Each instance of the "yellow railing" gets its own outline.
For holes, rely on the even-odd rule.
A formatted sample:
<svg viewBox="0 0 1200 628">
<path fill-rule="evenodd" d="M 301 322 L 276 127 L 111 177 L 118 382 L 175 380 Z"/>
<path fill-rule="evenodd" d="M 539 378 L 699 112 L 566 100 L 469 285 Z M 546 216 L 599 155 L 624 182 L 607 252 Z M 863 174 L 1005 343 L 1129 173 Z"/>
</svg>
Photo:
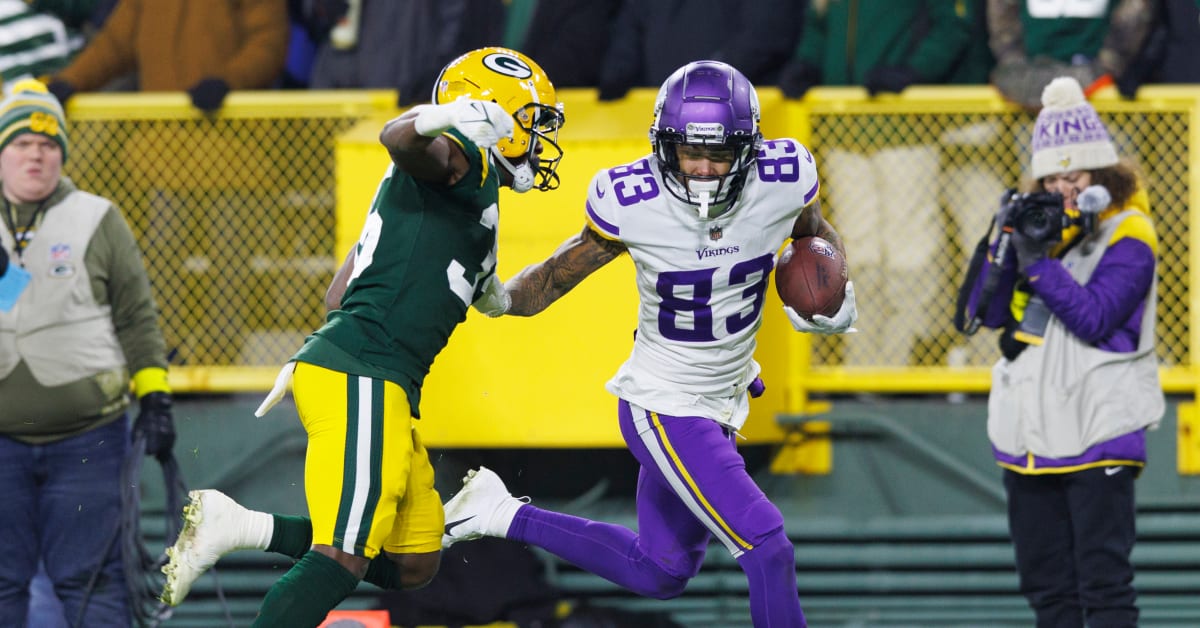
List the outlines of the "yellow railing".
<svg viewBox="0 0 1200 628">
<path fill-rule="evenodd" d="M 217 118 L 204 117 L 188 105 L 185 95 L 80 94 L 69 106 L 71 158 L 66 171 L 82 188 L 111 198 L 127 214 L 142 245 L 174 359 L 170 380 L 177 391 L 266 391 L 278 367 L 323 320 L 322 293 L 359 227 L 388 157 L 376 140 L 383 121 L 396 114 L 392 92 L 235 92 Z M 804 101 L 784 100 L 773 87 L 760 90 L 767 137 L 797 136 L 813 150 L 822 179 L 821 199 L 828 215 L 845 238 L 860 304 L 859 335 L 814 339 L 791 332 L 771 290 L 757 352 L 768 386 L 746 433 L 753 439 L 778 438 L 773 415 L 810 411 L 813 395 L 864 391 L 904 393 L 984 392 L 997 351 L 992 333 L 965 339 L 951 328 L 953 298 L 967 255 L 993 215 L 999 192 L 1021 176 L 1032 117 L 1005 104 L 991 88 L 928 88 L 871 99 L 859 88 L 814 89 Z M 486 320 L 473 313 L 435 365 L 425 391 L 426 430 L 438 444 L 599 445 L 619 442 L 611 416 L 615 404 L 602 385 L 628 353 L 637 307 L 630 262 L 619 259 L 538 318 Z M 1103 93 L 1093 101 L 1116 135 L 1122 153 L 1135 157 L 1145 171 L 1161 245 L 1159 332 L 1164 388 L 1173 393 L 1195 394 L 1200 381 L 1192 357 L 1200 332 L 1191 296 L 1200 289 L 1190 269 L 1200 264 L 1196 212 L 1200 210 L 1200 87 L 1151 86 L 1130 102 Z M 597 170 L 645 155 L 654 91 L 643 88 L 617 103 L 599 103 L 593 90 L 563 90 L 567 121 L 560 138 L 565 151 L 560 191 L 502 196 L 499 273 L 505 277 L 542 258 L 582 226 L 586 185 Z"/>
<path fill-rule="evenodd" d="M 967 340 L 950 326 L 955 292 L 972 245 L 985 232 L 1003 188 L 1017 185 L 1028 163 L 1028 144 L 1032 117 L 1007 105 L 989 88 L 931 88 L 909 88 L 903 95 L 868 99 L 861 89 L 816 89 L 803 106 L 812 132 L 809 140 L 822 175 L 822 198 L 828 215 L 847 240 L 852 273 L 859 291 L 862 334 L 814 341 L 811 365 L 799 387 L 818 392 L 985 392 L 989 386 L 989 367 L 998 354 L 994 332 L 984 331 Z M 1199 281 L 1189 270 L 1195 267 L 1198 235 L 1195 228 L 1200 197 L 1200 86 L 1151 86 L 1142 89 L 1137 100 L 1121 100 L 1113 90 L 1092 99 L 1111 130 L 1122 154 L 1133 157 L 1144 173 L 1160 240 L 1159 345 L 1164 389 L 1172 393 L 1195 394 L 1200 381 L 1192 356 L 1197 345 L 1197 311 L 1190 306 Z"/>
</svg>

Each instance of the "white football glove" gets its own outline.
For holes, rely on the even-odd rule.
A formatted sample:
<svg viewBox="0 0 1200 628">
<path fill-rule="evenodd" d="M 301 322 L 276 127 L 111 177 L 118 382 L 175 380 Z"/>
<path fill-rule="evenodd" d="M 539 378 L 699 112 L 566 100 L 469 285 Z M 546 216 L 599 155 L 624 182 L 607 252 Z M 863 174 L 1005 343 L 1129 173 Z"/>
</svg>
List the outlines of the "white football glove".
<svg viewBox="0 0 1200 628">
<path fill-rule="evenodd" d="M 505 314 L 511 306 L 511 296 L 505 287 L 503 282 L 493 273 L 486 282 L 483 293 L 471 304 L 477 311 L 489 317 L 499 317 Z"/>
<path fill-rule="evenodd" d="M 785 312 L 795 330 L 800 332 L 827 335 L 843 333 L 856 333 L 857 329 L 852 326 L 857 318 L 857 312 L 854 289 L 852 281 L 847 281 L 843 302 L 838 312 L 832 318 L 817 314 L 813 316 L 812 322 L 803 318 L 790 306 L 784 306 Z"/>
<path fill-rule="evenodd" d="M 419 112 L 414 122 L 415 132 L 428 137 L 436 137 L 451 128 L 456 129 L 479 147 L 486 148 L 494 146 L 503 138 L 511 138 L 514 130 L 514 121 L 512 116 L 495 102 L 475 100 L 463 95 L 452 103 L 437 105 L 422 105 L 417 108 Z"/>
</svg>

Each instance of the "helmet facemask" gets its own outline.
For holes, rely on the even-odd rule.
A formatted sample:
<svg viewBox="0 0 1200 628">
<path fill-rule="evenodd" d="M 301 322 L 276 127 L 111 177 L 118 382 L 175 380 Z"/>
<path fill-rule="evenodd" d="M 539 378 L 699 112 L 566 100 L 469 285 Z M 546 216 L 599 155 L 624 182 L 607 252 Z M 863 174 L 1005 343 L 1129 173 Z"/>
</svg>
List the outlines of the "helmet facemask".
<svg viewBox="0 0 1200 628">
<path fill-rule="evenodd" d="M 728 211 L 738 197 L 754 165 L 762 140 L 758 127 L 759 107 L 757 96 L 751 83 L 733 67 L 717 61 L 701 61 L 688 64 L 671 75 L 660 89 L 656 103 L 655 120 L 650 130 L 650 137 L 666 189 L 679 200 L 695 206 L 701 218 L 710 218 Z M 686 174 L 680 169 L 679 146 L 702 147 L 719 154 L 731 164 L 728 174 L 708 176 Z"/>
<path fill-rule="evenodd" d="M 715 217 L 727 211 L 739 195 L 757 155 L 758 147 L 753 138 L 746 136 L 736 136 L 728 138 L 704 139 L 694 135 L 690 137 L 681 134 L 660 134 L 655 143 L 655 152 L 663 174 L 664 186 L 673 196 L 686 203 L 697 206 L 697 210 L 701 218 Z M 706 148 L 713 156 L 713 160 L 731 163 L 730 171 L 723 175 L 694 175 L 684 173 L 680 167 L 679 146 Z"/>
<path fill-rule="evenodd" d="M 521 193 L 534 189 L 545 191 L 556 189 L 560 183 L 556 170 L 564 154 L 557 143 L 558 130 L 564 122 L 561 103 L 553 106 L 529 102 L 514 113 L 514 133 L 512 139 L 501 140 L 491 151 L 497 163 L 513 176 L 512 190 Z"/>
</svg>

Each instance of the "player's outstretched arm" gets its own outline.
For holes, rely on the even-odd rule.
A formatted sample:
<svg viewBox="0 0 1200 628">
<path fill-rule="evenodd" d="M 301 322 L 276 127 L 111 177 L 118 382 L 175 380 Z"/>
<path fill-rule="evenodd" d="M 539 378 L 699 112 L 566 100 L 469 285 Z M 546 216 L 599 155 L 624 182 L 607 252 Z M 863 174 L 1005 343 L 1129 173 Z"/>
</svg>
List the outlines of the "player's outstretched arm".
<svg viewBox="0 0 1200 628">
<path fill-rule="evenodd" d="M 565 241 L 551 256 L 542 262 L 528 266 L 504 284 L 512 300 L 507 314 L 521 316 L 531 316 L 542 311 L 581 282 L 586 277 L 626 251 L 622 243 L 601 237 L 588 225 L 581 232 Z"/>
<path fill-rule="evenodd" d="M 511 137 L 513 130 L 513 117 L 497 104 L 462 97 L 452 103 L 418 106 L 387 122 L 380 134 L 380 141 L 387 149 L 397 168 L 419 179 L 451 185 L 459 180 L 468 170 L 469 164 L 460 146 L 442 135 L 447 131 L 454 128 L 481 148 L 489 148 L 505 137 Z"/>
</svg>

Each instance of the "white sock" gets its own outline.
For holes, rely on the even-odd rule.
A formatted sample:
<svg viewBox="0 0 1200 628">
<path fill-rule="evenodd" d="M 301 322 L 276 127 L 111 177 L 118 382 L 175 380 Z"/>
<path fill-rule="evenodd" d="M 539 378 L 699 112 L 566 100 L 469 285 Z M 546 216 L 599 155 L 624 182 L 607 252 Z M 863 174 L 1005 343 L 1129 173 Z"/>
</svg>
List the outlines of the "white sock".
<svg viewBox="0 0 1200 628">
<path fill-rule="evenodd" d="M 527 503 L 515 497 L 510 497 L 502 502 L 493 513 L 488 522 L 487 535 L 501 538 L 507 538 L 507 533 L 511 527 L 517 511 Z"/>
<path fill-rule="evenodd" d="M 273 536 L 274 526 L 274 519 L 271 514 L 247 509 L 239 519 L 239 529 L 235 532 L 237 536 L 239 549 L 251 549 L 266 550 Z"/>
</svg>

